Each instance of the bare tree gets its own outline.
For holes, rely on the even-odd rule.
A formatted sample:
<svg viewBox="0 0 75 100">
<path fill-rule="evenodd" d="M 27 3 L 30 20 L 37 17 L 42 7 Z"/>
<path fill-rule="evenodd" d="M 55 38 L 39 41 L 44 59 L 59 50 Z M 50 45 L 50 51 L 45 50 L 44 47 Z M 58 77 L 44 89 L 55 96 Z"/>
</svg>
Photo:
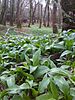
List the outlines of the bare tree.
<svg viewBox="0 0 75 100">
<path fill-rule="evenodd" d="M 52 16 L 52 23 L 53 33 L 57 33 L 58 32 L 57 23 L 57 5 L 56 1 L 53 1 L 53 5 Z"/>
<path fill-rule="evenodd" d="M 38 12 L 37 19 L 37 23 L 39 23 L 39 20 L 40 16 L 39 18 L 40 14 L 40 4 L 39 0 L 38 1 Z"/>
<path fill-rule="evenodd" d="M 35 20 L 35 16 L 36 10 L 38 3 L 37 4 L 35 0 L 34 1 L 35 3 L 33 8 L 32 19 L 32 25 L 34 25 Z"/>
<path fill-rule="evenodd" d="M 39 28 L 41 28 L 42 24 L 42 11 L 43 5 L 41 3 L 40 8 L 40 23 Z"/>
<path fill-rule="evenodd" d="M 47 4 L 48 14 L 48 20 L 47 27 L 51 26 L 50 25 L 50 7 L 49 9 L 50 0 L 48 0 Z"/>
<path fill-rule="evenodd" d="M 32 17 L 33 9 L 33 5 L 32 0 L 29 0 L 30 7 L 29 16 L 29 23 L 28 27 L 30 27 L 30 25 L 32 22 Z"/>
<path fill-rule="evenodd" d="M 43 24 L 46 28 L 46 12 L 47 4 L 46 4 L 44 12 L 43 23 Z"/>
<path fill-rule="evenodd" d="M 50 7 L 49 9 L 50 0 L 45 0 L 46 4 L 44 12 L 43 23 L 43 24 L 46 28 L 46 23 L 47 21 L 47 25 L 49 28 L 50 24 L 49 26 L 50 20 Z M 48 20 L 46 20 L 46 19 L 47 19 Z"/>
<path fill-rule="evenodd" d="M 2 9 L 0 19 L 0 24 L 6 25 L 6 16 L 8 5 L 9 0 L 2 0 Z"/>
<path fill-rule="evenodd" d="M 10 0 L 10 26 L 13 26 L 14 18 L 14 9 L 15 5 L 14 7 L 15 3 L 15 0 Z"/>
<path fill-rule="evenodd" d="M 18 0 L 17 3 L 17 7 L 16 16 L 16 20 L 17 28 L 21 28 L 22 26 L 22 8 L 24 0 Z"/>
</svg>

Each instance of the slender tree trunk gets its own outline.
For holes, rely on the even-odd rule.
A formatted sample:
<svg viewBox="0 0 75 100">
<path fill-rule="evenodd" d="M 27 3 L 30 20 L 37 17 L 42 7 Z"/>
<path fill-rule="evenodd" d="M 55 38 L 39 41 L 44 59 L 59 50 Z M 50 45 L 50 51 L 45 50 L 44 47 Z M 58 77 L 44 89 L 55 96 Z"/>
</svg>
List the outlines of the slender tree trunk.
<svg viewBox="0 0 75 100">
<path fill-rule="evenodd" d="M 0 24 L 6 25 L 6 18 L 7 6 L 8 8 L 7 4 L 7 0 L 2 0 L 2 9 L 0 19 Z"/>
<path fill-rule="evenodd" d="M 53 33 L 57 33 L 58 32 L 57 23 L 57 6 L 55 1 L 53 4 L 53 5 L 52 18 L 52 23 Z"/>
<path fill-rule="evenodd" d="M 17 23 L 17 28 L 21 28 L 22 27 L 21 23 L 22 25 L 21 20 L 20 15 L 21 17 L 20 12 L 20 8 L 21 10 L 20 6 L 21 0 L 18 0 L 17 4 L 17 8 L 16 17 L 16 23 L 17 21 L 16 25 Z"/>
<path fill-rule="evenodd" d="M 10 26 L 13 26 L 14 18 L 14 4 L 15 0 L 10 0 Z"/>
<path fill-rule="evenodd" d="M 29 17 L 29 24 L 28 26 L 29 28 L 32 22 L 32 18 L 33 6 L 32 0 L 29 1 L 30 5 Z"/>
<path fill-rule="evenodd" d="M 46 28 L 46 10 L 47 4 L 45 7 L 44 13 L 43 24 Z"/>
<path fill-rule="evenodd" d="M 48 20 L 47 27 L 51 26 L 50 25 L 50 12 L 49 3 L 48 6 Z"/>
<path fill-rule="evenodd" d="M 32 25 L 34 25 L 35 19 L 35 15 L 37 4 L 35 4 L 34 10 L 32 16 Z"/>
<path fill-rule="evenodd" d="M 59 1 L 58 4 L 58 25 L 59 29 L 62 29 L 62 11 L 61 6 Z"/>
<path fill-rule="evenodd" d="M 38 15 L 37 23 L 39 23 L 39 22 L 40 18 L 39 20 L 40 16 L 39 18 L 40 14 L 40 4 L 38 0 L 38 13 L 37 17 Z"/>
<path fill-rule="evenodd" d="M 49 10 L 49 3 L 50 3 L 50 0 L 47 0 L 47 2 L 46 2 L 45 10 L 44 10 L 44 20 L 43 20 L 43 24 L 46 27 L 46 12 L 48 16 L 48 20 L 47 20 L 47 27 L 49 27 L 49 22 L 50 22 L 50 10 Z M 47 13 L 48 12 L 48 13 Z"/>
<path fill-rule="evenodd" d="M 39 28 L 41 28 L 42 24 L 42 11 L 43 5 L 40 5 L 41 7 L 40 6 L 41 10 L 40 19 L 40 23 Z"/>
</svg>

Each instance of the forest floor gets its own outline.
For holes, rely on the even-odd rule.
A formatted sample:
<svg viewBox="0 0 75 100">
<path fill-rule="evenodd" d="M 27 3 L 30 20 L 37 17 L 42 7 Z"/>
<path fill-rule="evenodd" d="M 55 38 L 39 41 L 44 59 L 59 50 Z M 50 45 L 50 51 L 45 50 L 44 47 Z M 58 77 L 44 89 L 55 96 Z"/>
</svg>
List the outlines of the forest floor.
<svg viewBox="0 0 75 100">
<path fill-rule="evenodd" d="M 43 34 L 48 34 L 52 32 L 51 28 L 50 27 L 46 27 L 42 26 L 42 28 L 39 28 L 39 25 L 35 24 L 36 25 L 31 25 L 31 27 L 27 27 L 27 25 L 23 24 L 22 28 L 16 28 L 16 26 L 12 27 L 11 28 L 8 24 L 7 26 L 0 25 L 0 35 L 4 35 L 8 30 L 9 32 L 8 33 L 12 34 L 10 33 L 20 35 L 33 34 L 40 34 L 38 33 Z"/>
<path fill-rule="evenodd" d="M 75 100 L 75 30 L 70 30 L 55 34 L 53 34 L 51 28 L 43 27 L 40 30 L 38 25 L 34 25 L 29 28 L 25 26 L 22 27 L 22 29 L 17 29 L 16 26 L 12 27 L 8 26 L 0 26 L 0 34 L 3 36 L 0 36 L 0 100 Z"/>
</svg>

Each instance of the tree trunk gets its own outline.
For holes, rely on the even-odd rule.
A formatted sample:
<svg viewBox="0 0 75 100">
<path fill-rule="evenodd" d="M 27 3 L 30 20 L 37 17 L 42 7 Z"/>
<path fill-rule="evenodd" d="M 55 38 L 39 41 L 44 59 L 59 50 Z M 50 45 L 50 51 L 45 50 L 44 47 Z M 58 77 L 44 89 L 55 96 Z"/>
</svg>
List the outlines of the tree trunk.
<svg viewBox="0 0 75 100">
<path fill-rule="evenodd" d="M 32 25 L 34 25 L 35 19 L 35 15 L 37 4 L 35 4 L 34 10 L 32 16 Z"/>
<path fill-rule="evenodd" d="M 14 3 L 15 1 L 14 0 L 10 0 L 10 26 L 13 26 L 14 18 Z"/>
<path fill-rule="evenodd" d="M 42 24 L 42 9 L 43 5 L 40 5 L 41 7 L 40 6 L 41 10 L 40 19 L 40 23 L 39 28 L 41 28 Z"/>
<path fill-rule="evenodd" d="M 8 8 L 7 4 L 7 0 L 2 0 L 2 9 L 0 19 L 0 24 L 6 25 L 6 18 L 7 6 Z"/>
<path fill-rule="evenodd" d="M 46 10 L 47 4 L 45 7 L 44 13 L 43 24 L 46 28 Z"/>
<path fill-rule="evenodd" d="M 20 15 L 21 17 L 20 12 L 21 8 L 20 7 L 21 0 L 18 0 L 17 4 L 17 8 L 16 17 L 16 23 L 17 21 L 16 25 L 17 23 L 17 28 L 21 28 L 22 27 L 21 23 L 22 25 L 21 20 L 21 19 Z"/>
<path fill-rule="evenodd" d="M 39 18 L 40 14 L 40 4 L 38 0 L 38 16 L 37 23 L 39 23 L 40 17 Z"/>
<path fill-rule="evenodd" d="M 29 17 L 29 24 L 28 26 L 29 28 L 32 22 L 32 18 L 33 6 L 32 0 L 29 1 L 30 5 Z"/>
<path fill-rule="evenodd" d="M 52 23 L 53 33 L 57 33 L 58 32 L 57 23 L 57 6 L 55 1 L 53 4 L 53 5 L 52 18 Z"/>
<path fill-rule="evenodd" d="M 75 0 L 61 0 L 61 6 L 64 12 L 62 13 L 64 13 L 63 20 L 63 24 L 62 29 L 65 30 L 71 29 L 75 29 Z"/>
<path fill-rule="evenodd" d="M 47 27 L 51 26 L 50 25 L 50 14 L 49 3 L 48 6 L 48 20 Z"/>
</svg>

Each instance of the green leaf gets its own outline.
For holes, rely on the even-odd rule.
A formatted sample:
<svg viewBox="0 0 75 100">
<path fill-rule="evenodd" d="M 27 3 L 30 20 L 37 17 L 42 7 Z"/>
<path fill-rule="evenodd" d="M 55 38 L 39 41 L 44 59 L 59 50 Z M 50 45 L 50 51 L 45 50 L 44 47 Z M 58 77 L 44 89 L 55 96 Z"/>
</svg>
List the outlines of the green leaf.
<svg viewBox="0 0 75 100">
<path fill-rule="evenodd" d="M 24 100 L 31 100 L 29 96 L 26 96 L 28 95 L 24 92 L 26 91 L 22 91 L 21 96 L 23 99 Z"/>
<path fill-rule="evenodd" d="M 50 81 L 50 78 L 46 77 L 47 78 L 42 78 L 44 79 L 40 82 L 39 87 L 39 92 L 42 93 L 43 93 L 46 88 L 47 90 L 47 87 Z"/>
<path fill-rule="evenodd" d="M 29 85 L 31 88 L 33 85 L 33 80 L 26 80 L 26 81 Z"/>
<path fill-rule="evenodd" d="M 30 89 L 30 87 L 28 83 L 23 83 L 23 84 L 19 86 L 19 89 L 23 90 L 28 89 Z"/>
<path fill-rule="evenodd" d="M 4 96 L 3 100 L 8 100 L 8 97 L 6 96 Z"/>
<path fill-rule="evenodd" d="M 2 90 L 4 91 L 0 92 L 0 99 L 1 99 L 8 94 L 8 91 L 6 90 Z"/>
<path fill-rule="evenodd" d="M 63 45 L 63 42 L 59 42 L 58 44 L 54 44 L 53 48 L 59 49 L 63 50 L 61 49 L 65 49 Z"/>
<path fill-rule="evenodd" d="M 53 68 L 50 70 L 50 74 L 55 75 L 60 75 L 69 77 L 71 73 L 67 70 L 60 68 Z"/>
<path fill-rule="evenodd" d="M 22 60 L 23 62 L 25 58 L 24 53 L 23 51 L 20 55 L 21 62 Z"/>
<path fill-rule="evenodd" d="M 53 61 L 49 59 L 49 61 L 51 68 L 56 68 L 56 66 Z"/>
<path fill-rule="evenodd" d="M 73 68 L 75 68 L 75 61 L 74 61 L 71 66 Z"/>
<path fill-rule="evenodd" d="M 36 70 L 38 66 L 34 67 L 35 66 L 30 66 L 30 73 L 32 73 Z"/>
<path fill-rule="evenodd" d="M 12 76 L 8 77 L 6 81 L 7 81 L 8 88 L 9 87 L 13 87 L 15 84 L 15 76 L 13 74 Z"/>
<path fill-rule="evenodd" d="M 73 39 L 68 39 L 65 41 L 65 45 L 68 50 L 71 50 L 73 45 L 74 41 Z"/>
<path fill-rule="evenodd" d="M 32 90 L 32 94 L 35 98 L 38 94 L 38 90 L 37 92 L 33 87 Z"/>
<path fill-rule="evenodd" d="M 62 57 L 72 53 L 72 51 L 67 50 L 65 51 L 61 54 L 60 58 L 62 58 Z"/>
<path fill-rule="evenodd" d="M 34 74 L 35 77 L 37 78 L 43 75 L 49 71 L 51 70 L 46 66 L 39 66 L 36 70 Z"/>
<path fill-rule="evenodd" d="M 7 89 L 8 93 L 11 94 L 15 94 L 20 93 L 20 90 L 22 90 L 18 88 L 20 87 L 16 85 L 13 87 L 11 87 Z"/>
<path fill-rule="evenodd" d="M 22 67 L 26 69 L 29 70 L 29 66 L 28 66 L 27 62 L 26 62 L 21 63 L 25 66 Z"/>
<path fill-rule="evenodd" d="M 51 100 L 49 99 L 53 98 L 51 93 L 49 92 L 50 93 L 46 93 L 41 95 L 37 97 L 36 96 L 36 100 Z"/>
<path fill-rule="evenodd" d="M 15 85 L 14 87 L 11 87 L 7 89 L 10 94 L 16 94 L 21 92 L 22 90 L 31 89 L 31 88 L 28 83 L 23 83 L 23 84 L 19 86 Z"/>
<path fill-rule="evenodd" d="M 3 82 L 5 82 L 7 78 L 7 75 L 2 75 L 1 77 L 0 75 L 0 80 Z"/>
<path fill-rule="evenodd" d="M 24 69 L 18 68 L 17 68 L 16 72 L 21 74 L 26 77 L 27 77 L 32 80 L 34 80 L 34 79 L 33 75 L 29 74 L 30 73 L 26 73 L 22 70 Z"/>
<path fill-rule="evenodd" d="M 53 98 L 49 98 L 51 99 L 47 99 L 50 100 L 57 100 Z"/>
<path fill-rule="evenodd" d="M 71 67 L 67 65 L 66 65 L 62 65 L 61 68 L 63 69 L 67 69 Z"/>
<path fill-rule="evenodd" d="M 59 87 L 60 91 L 62 91 L 64 95 L 68 95 L 70 91 L 70 88 L 68 82 L 63 78 L 65 77 L 54 77 L 55 82 L 58 87 Z"/>
<path fill-rule="evenodd" d="M 72 100 L 75 100 L 75 98 L 74 96 Z"/>
<path fill-rule="evenodd" d="M 53 81 L 52 79 L 50 82 L 50 86 L 53 97 L 54 98 L 57 100 L 58 100 L 59 95 L 57 87 Z"/>
<path fill-rule="evenodd" d="M 31 64 L 29 57 L 26 55 L 25 54 L 25 58 L 27 62 L 27 64 Z"/>
<path fill-rule="evenodd" d="M 39 49 L 34 53 L 33 58 L 33 66 L 35 66 L 39 65 L 40 62 L 41 50 Z"/>
<path fill-rule="evenodd" d="M 70 95 L 73 97 L 75 97 L 75 88 L 70 88 Z"/>
<path fill-rule="evenodd" d="M 21 96 L 17 95 L 13 96 L 12 100 L 23 100 Z"/>
</svg>

